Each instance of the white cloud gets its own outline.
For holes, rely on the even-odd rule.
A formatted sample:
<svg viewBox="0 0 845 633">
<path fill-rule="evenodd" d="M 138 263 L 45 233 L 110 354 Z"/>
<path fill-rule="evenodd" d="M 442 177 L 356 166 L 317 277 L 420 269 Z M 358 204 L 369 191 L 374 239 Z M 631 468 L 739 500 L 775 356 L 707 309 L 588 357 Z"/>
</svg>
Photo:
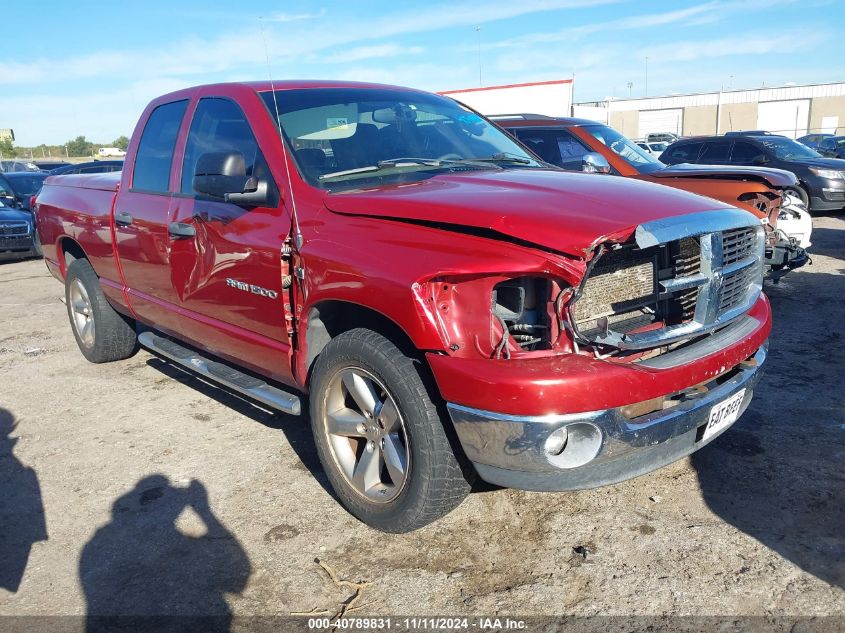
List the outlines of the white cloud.
<svg viewBox="0 0 845 633">
<path fill-rule="evenodd" d="M 319 62 L 338 64 L 352 63 L 369 59 L 396 57 L 404 55 L 414 55 L 422 53 L 424 49 L 418 46 L 404 46 L 394 43 L 383 44 L 370 46 L 363 46 L 344 50 L 319 58 Z"/>
<path fill-rule="evenodd" d="M 269 21 L 283 23 L 321 18 L 326 15 L 326 9 L 324 8 L 316 13 L 301 13 L 297 14 L 278 12 L 273 14 L 266 19 Z"/>
</svg>

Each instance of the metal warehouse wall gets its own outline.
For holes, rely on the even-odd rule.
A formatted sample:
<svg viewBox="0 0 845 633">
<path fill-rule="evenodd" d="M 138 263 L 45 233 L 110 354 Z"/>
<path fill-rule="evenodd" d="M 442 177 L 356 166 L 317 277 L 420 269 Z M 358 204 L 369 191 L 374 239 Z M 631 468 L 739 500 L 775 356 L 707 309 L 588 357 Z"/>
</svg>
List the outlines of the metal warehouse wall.
<svg viewBox="0 0 845 633">
<path fill-rule="evenodd" d="M 785 87 L 632 99 L 625 99 L 574 105 L 576 111 L 583 107 L 604 108 L 607 112 L 607 122 L 627 136 L 637 138 L 649 131 L 653 121 L 676 120 L 680 116 L 679 126 L 683 135 L 691 136 L 724 133 L 732 130 L 763 129 L 795 137 L 811 132 L 829 132 L 845 134 L 845 83 L 833 83 Z M 649 112 L 648 116 L 640 117 L 642 112 Z"/>
</svg>

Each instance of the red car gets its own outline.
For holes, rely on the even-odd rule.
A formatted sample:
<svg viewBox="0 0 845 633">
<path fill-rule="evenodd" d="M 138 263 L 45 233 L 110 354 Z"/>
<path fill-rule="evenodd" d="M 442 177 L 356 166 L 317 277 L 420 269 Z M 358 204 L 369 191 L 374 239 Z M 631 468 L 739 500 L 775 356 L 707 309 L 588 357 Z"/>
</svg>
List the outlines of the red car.
<svg viewBox="0 0 845 633">
<path fill-rule="evenodd" d="M 800 226 L 798 214 L 781 204 L 784 196 L 798 188 L 798 181 L 794 174 L 781 169 L 731 165 L 697 165 L 681 164 L 668 166 L 611 127 L 595 121 L 577 118 L 558 118 L 527 114 L 495 115 L 490 117 L 547 162 L 567 170 L 607 173 L 656 183 L 711 197 L 755 214 L 763 223 L 767 236 L 765 264 L 775 270 L 775 278 L 808 262 L 809 256 L 802 244 L 801 235 L 794 236 L 789 232 Z M 803 213 L 808 223 L 810 217 Z"/>
<path fill-rule="evenodd" d="M 141 346 L 261 403 L 297 415 L 303 394 L 308 392 L 314 440 L 329 479 L 348 510 L 377 529 L 396 532 L 415 529 L 450 511 L 465 497 L 475 474 L 492 483 L 534 490 L 569 490 L 613 483 L 653 470 L 697 450 L 731 425 L 748 405 L 766 355 L 771 310 L 761 290 L 764 231 L 753 215 L 712 200 L 635 180 L 599 178 L 547 168 L 495 125 L 450 99 L 416 90 L 369 84 L 302 81 L 202 86 L 165 95 L 148 105 L 133 135 L 122 174 L 49 178 L 38 198 L 38 229 L 48 267 L 65 285 L 70 322 L 81 351 L 93 363 L 126 359 Z"/>
</svg>

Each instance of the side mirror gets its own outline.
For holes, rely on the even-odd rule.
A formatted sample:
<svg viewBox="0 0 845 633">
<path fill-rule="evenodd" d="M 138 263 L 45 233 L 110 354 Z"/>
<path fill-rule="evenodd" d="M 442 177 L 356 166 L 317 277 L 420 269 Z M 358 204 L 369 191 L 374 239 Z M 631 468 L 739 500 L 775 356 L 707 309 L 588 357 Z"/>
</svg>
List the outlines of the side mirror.
<svg viewBox="0 0 845 633">
<path fill-rule="evenodd" d="M 594 173 L 609 174 L 611 171 L 611 166 L 604 156 L 596 152 L 589 152 L 582 157 L 582 172 L 589 173 Z"/>
<path fill-rule="evenodd" d="M 230 203 L 252 206 L 260 206 L 268 201 L 268 183 L 246 175 L 245 159 L 241 152 L 231 152 L 213 152 L 202 154 L 197 161 L 193 181 L 193 187 L 195 191 L 201 194 L 216 198 L 220 198 Z"/>
</svg>

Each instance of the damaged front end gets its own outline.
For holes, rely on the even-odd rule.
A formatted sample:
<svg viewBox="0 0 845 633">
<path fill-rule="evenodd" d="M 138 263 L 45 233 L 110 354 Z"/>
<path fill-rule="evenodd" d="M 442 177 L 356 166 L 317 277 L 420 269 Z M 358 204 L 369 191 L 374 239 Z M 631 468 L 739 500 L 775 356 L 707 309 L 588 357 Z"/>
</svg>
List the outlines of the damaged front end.
<svg viewBox="0 0 845 633">
<path fill-rule="evenodd" d="M 763 227 L 745 212 L 727 210 L 651 222 L 638 226 L 633 241 L 622 244 L 600 244 L 589 263 L 587 273 L 565 308 L 575 343 L 630 352 L 657 349 L 686 341 L 722 328 L 750 309 L 760 295 L 765 254 L 765 236 Z"/>
</svg>

